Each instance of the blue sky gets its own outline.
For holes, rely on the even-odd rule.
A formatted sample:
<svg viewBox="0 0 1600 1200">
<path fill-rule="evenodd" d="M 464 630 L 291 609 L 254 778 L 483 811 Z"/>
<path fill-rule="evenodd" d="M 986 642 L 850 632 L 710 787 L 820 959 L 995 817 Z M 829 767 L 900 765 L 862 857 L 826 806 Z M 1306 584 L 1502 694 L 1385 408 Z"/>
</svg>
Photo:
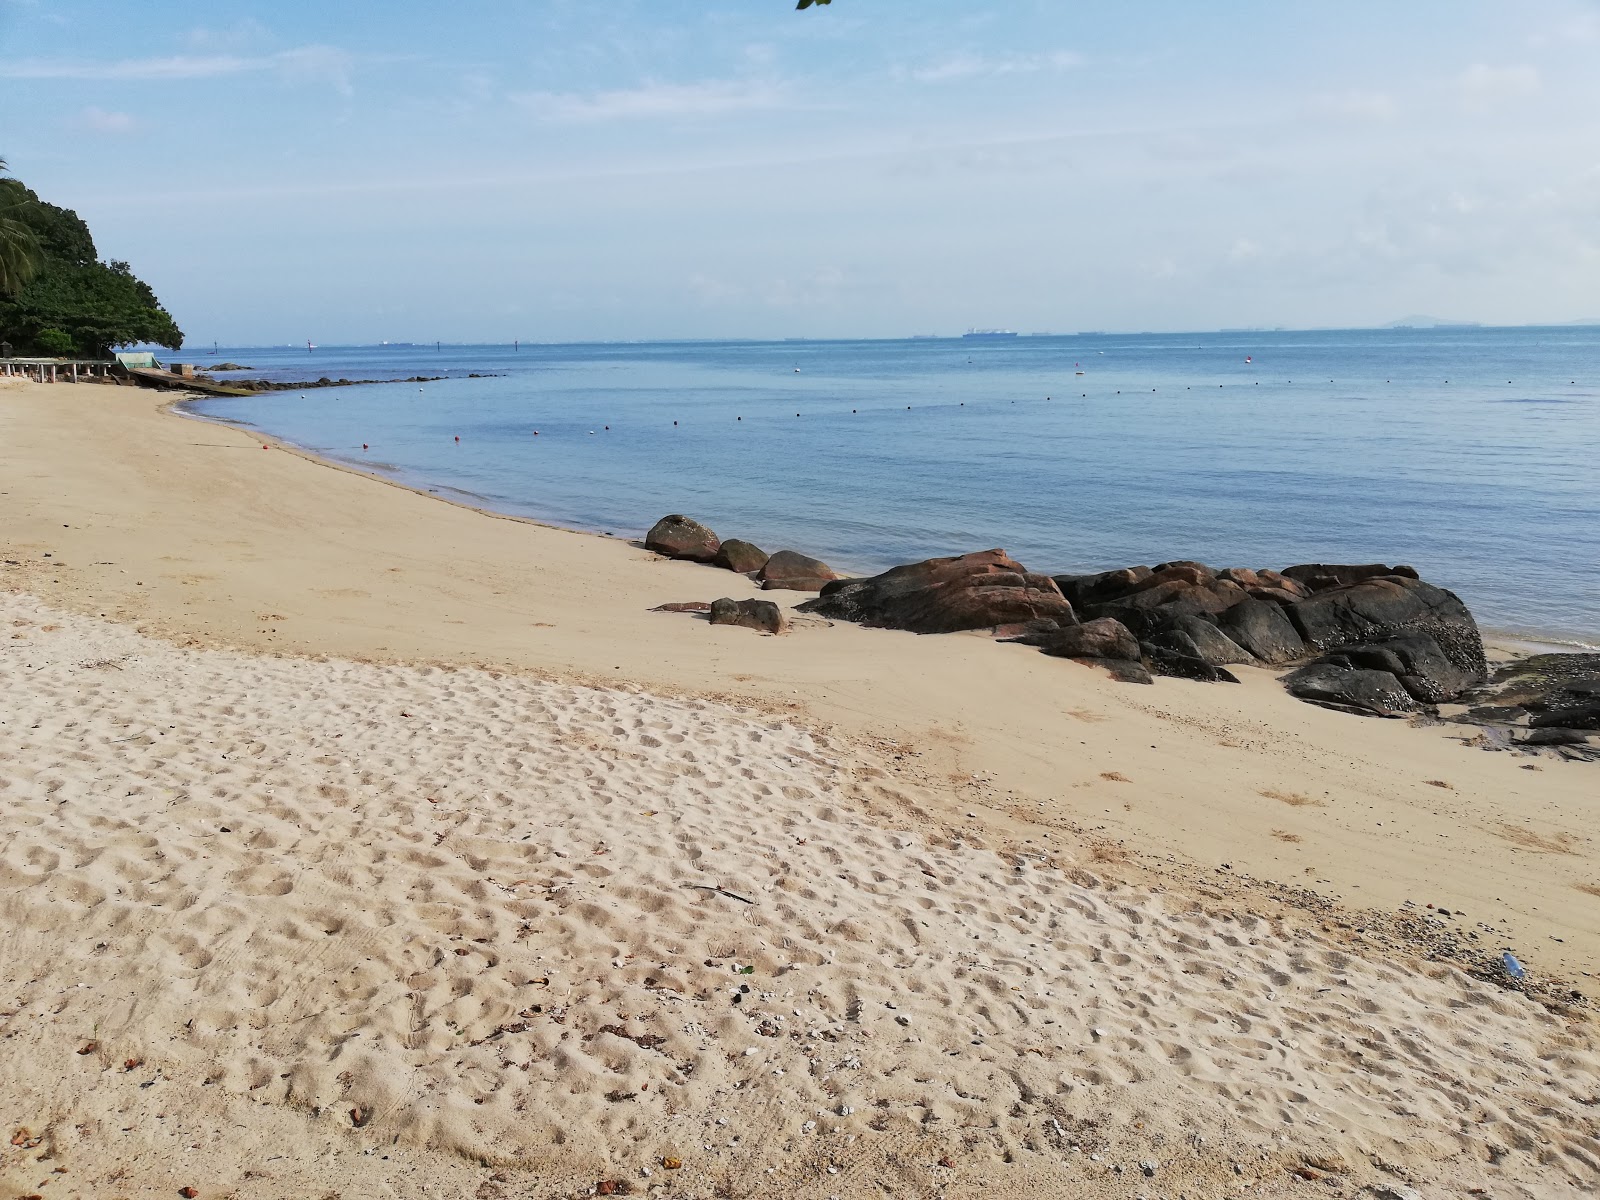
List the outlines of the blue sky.
<svg viewBox="0 0 1600 1200">
<path fill-rule="evenodd" d="M 549 340 L 729 336 L 892 336 L 1004 325 L 1026 331 L 1374 324 L 1415 313 L 1512 324 L 1600 317 L 1600 4 L 1592 0 L 1462 0 L 1095 4 L 1050 0 L 841 0 L 800 14 L 788 0 L 471 0 L 461 3 L 0 0 L 0 154 L 46 198 L 81 211 L 106 257 L 127 258 L 155 287 L 193 341 Z"/>
</svg>

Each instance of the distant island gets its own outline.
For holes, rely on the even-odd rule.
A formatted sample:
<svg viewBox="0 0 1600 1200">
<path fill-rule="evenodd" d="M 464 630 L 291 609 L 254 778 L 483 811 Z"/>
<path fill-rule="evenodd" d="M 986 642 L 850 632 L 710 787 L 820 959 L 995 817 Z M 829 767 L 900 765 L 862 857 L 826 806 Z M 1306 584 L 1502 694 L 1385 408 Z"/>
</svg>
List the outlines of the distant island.
<svg viewBox="0 0 1600 1200">
<path fill-rule="evenodd" d="M 1481 328 L 1482 324 L 1478 322 L 1443 319 L 1425 315 L 1412 315 L 1387 324 L 1381 327 L 1387 329 L 1440 329 L 1463 328 Z"/>
</svg>

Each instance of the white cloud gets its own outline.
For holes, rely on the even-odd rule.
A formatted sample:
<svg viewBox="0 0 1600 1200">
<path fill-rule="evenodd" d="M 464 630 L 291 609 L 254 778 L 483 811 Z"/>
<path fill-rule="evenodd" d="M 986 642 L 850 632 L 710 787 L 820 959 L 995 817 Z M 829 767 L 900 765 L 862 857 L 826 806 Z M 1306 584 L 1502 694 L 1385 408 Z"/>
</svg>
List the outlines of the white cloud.
<svg viewBox="0 0 1600 1200">
<path fill-rule="evenodd" d="M 543 119 L 559 121 L 596 121 L 718 115 L 783 107 L 788 100 L 784 89 L 770 82 L 733 80 L 683 84 L 647 84 L 636 88 L 584 93 L 531 92 L 512 95 L 512 100 Z"/>
<path fill-rule="evenodd" d="M 1533 66 L 1524 64 L 1493 66 L 1479 63 L 1467 68 L 1456 80 L 1466 104 L 1475 109 L 1484 109 L 1506 101 L 1534 94 L 1540 90 L 1542 83 L 1539 71 Z"/>
<path fill-rule="evenodd" d="M 76 127 L 91 133 L 106 135 L 125 135 L 137 131 L 139 124 L 130 114 L 105 110 L 91 106 L 81 111 L 71 123 Z"/>
<path fill-rule="evenodd" d="M 82 60 L 26 59 L 0 63 L 0 78 L 46 80 L 119 81 L 174 81 L 219 78 L 251 73 L 275 71 L 292 78 L 319 77 L 347 90 L 351 55 L 329 46 L 310 45 L 261 56 L 249 57 L 231 54 L 186 55 L 101 62 Z"/>
<path fill-rule="evenodd" d="M 350 94 L 353 90 L 350 77 L 354 61 L 350 54 L 335 47 L 317 44 L 304 46 L 282 52 L 273 56 L 273 65 L 291 80 L 325 82 L 344 94 Z"/>
<path fill-rule="evenodd" d="M 1083 57 L 1067 50 L 1041 54 L 995 57 L 960 54 L 907 72 L 912 79 L 927 83 L 947 82 L 976 77 L 989 77 L 1063 70 L 1082 65 Z"/>
<path fill-rule="evenodd" d="M 1385 121 L 1393 119 L 1397 113 L 1397 107 L 1393 98 L 1385 92 L 1352 90 L 1343 92 L 1322 95 L 1314 101 L 1313 108 L 1323 115 L 1364 120 Z"/>
<path fill-rule="evenodd" d="M 236 52 L 249 47 L 269 43 L 271 39 L 270 31 L 260 22 L 252 18 L 245 18 L 224 29 L 196 28 L 184 35 L 183 40 L 188 49 L 201 52 Z"/>
</svg>

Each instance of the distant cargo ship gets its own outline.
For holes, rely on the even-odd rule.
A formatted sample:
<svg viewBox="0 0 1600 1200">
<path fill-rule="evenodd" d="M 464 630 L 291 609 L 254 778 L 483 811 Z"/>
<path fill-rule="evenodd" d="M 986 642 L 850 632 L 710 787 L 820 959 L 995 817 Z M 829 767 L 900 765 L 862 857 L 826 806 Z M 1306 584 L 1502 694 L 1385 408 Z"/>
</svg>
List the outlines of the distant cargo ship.
<svg viewBox="0 0 1600 1200">
<path fill-rule="evenodd" d="M 1000 329 L 970 329 L 962 336 L 966 339 L 994 339 L 1015 338 L 1020 335 L 1015 331 Z"/>
</svg>

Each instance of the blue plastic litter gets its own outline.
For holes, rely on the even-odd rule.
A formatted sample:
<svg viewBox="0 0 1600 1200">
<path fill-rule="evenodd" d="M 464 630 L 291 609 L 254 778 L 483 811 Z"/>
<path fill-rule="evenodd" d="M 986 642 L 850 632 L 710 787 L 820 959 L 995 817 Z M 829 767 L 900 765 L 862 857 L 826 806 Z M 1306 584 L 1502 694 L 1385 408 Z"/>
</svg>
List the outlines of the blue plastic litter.
<svg viewBox="0 0 1600 1200">
<path fill-rule="evenodd" d="M 1525 969 L 1515 956 L 1509 952 L 1504 952 L 1502 956 L 1502 964 L 1507 973 L 1514 979 L 1521 980 L 1527 975 Z"/>
</svg>

